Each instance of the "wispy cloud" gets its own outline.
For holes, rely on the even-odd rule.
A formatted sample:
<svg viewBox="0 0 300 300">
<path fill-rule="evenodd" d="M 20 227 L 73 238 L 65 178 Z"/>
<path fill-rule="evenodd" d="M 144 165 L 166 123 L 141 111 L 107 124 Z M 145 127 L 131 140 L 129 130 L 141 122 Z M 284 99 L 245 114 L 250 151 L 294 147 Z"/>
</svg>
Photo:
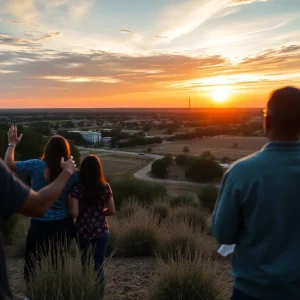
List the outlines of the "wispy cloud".
<svg viewBox="0 0 300 300">
<path fill-rule="evenodd" d="M 170 41 L 181 36 L 186 34 L 196 29 L 205 22 L 228 5 L 228 0 L 192 0 L 178 4 L 175 4 L 168 7 L 165 12 L 163 18 L 165 25 L 168 28 L 157 36 L 167 37 L 164 41 Z"/>
<path fill-rule="evenodd" d="M 124 34 L 135 34 L 135 32 L 130 30 L 125 29 L 122 29 L 118 31 Z"/>
<path fill-rule="evenodd" d="M 12 73 L 16 73 L 19 71 L 11 70 L 1 70 L 0 68 L 0 74 L 7 74 Z"/>
<path fill-rule="evenodd" d="M 158 35 L 154 36 L 159 39 L 166 39 L 169 37 L 166 36 Z"/>
<path fill-rule="evenodd" d="M 100 82 L 103 83 L 118 83 L 122 81 L 120 80 L 115 78 L 109 77 L 88 77 L 68 76 L 43 76 L 41 77 L 32 77 L 35 78 L 42 79 L 53 80 L 62 82 L 77 83 Z"/>
<path fill-rule="evenodd" d="M 267 2 L 271 0 L 231 0 L 231 5 L 237 5 L 250 4 L 256 2 Z"/>
<path fill-rule="evenodd" d="M 93 0 L 91 0 L 79 1 L 77 0 L 72 2 L 72 5 L 70 9 L 70 15 L 71 19 L 75 21 L 79 21 L 85 17 L 89 12 L 93 4 Z"/>
<path fill-rule="evenodd" d="M 40 25 L 38 24 L 30 23 L 23 21 L 16 20 L 0 19 L 0 22 L 14 25 L 26 25 L 36 27 L 40 27 Z"/>
<path fill-rule="evenodd" d="M 4 13 L 10 14 L 25 21 L 26 23 L 30 23 L 34 22 L 38 15 L 38 11 L 35 5 L 34 0 L 21 0 L 23 1 L 15 0 L 10 0 L 8 1 L 4 0 L 0 0 L 0 4 L 1 8 Z"/>
<path fill-rule="evenodd" d="M 163 21 L 162 27 L 167 29 L 161 31 L 161 32 L 155 36 L 161 40 L 161 42 L 169 42 L 174 39 L 189 33 L 195 30 L 207 21 L 215 17 L 223 17 L 238 11 L 238 9 L 229 8 L 235 6 L 257 2 L 266 2 L 271 0 L 189 0 L 184 2 L 167 7 L 162 17 Z"/>
<path fill-rule="evenodd" d="M 60 37 L 61 35 L 62 37 L 62 33 L 60 32 L 53 32 L 45 34 L 41 37 L 41 40 L 47 40 Z"/>
</svg>

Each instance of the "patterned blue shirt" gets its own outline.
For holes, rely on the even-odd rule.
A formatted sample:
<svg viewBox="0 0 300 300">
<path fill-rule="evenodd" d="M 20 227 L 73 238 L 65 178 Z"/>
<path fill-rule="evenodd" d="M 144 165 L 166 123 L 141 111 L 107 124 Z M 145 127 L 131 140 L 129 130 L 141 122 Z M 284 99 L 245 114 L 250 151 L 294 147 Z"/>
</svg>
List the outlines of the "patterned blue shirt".
<svg viewBox="0 0 300 300">
<path fill-rule="evenodd" d="M 47 163 L 42 160 L 38 159 L 31 159 L 33 160 L 21 161 L 16 162 L 16 173 L 19 175 L 24 175 L 30 177 L 31 183 L 31 188 L 36 191 L 38 191 L 48 185 L 50 183 L 44 177 L 44 172 L 47 167 Z M 65 218 L 69 215 L 67 204 L 68 196 L 70 192 L 72 187 L 80 182 L 79 176 L 79 172 L 77 170 L 72 176 L 69 180 L 60 198 L 56 202 L 46 213 L 43 218 L 38 218 L 36 219 L 48 221 L 53 220 L 57 220 Z"/>
</svg>

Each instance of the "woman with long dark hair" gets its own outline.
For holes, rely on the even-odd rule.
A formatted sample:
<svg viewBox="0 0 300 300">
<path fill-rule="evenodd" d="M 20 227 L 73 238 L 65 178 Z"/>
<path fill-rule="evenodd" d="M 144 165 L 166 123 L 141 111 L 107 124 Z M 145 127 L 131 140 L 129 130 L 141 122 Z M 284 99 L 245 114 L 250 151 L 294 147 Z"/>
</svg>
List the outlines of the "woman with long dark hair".
<svg viewBox="0 0 300 300">
<path fill-rule="evenodd" d="M 57 253 L 67 250 L 70 246 L 72 238 L 75 236 L 75 227 L 72 218 L 69 213 L 67 203 L 68 196 L 73 186 L 79 183 L 79 174 L 77 170 L 67 183 L 61 196 L 42 218 L 32 218 L 26 241 L 26 248 L 24 274 L 24 278 L 27 284 L 34 275 L 36 264 L 42 254 L 47 254 L 53 248 L 53 257 L 56 257 Z M 16 126 L 12 126 L 8 133 L 8 138 L 9 146 L 6 152 L 5 161 L 9 168 L 17 174 L 29 177 L 31 182 L 31 188 L 36 191 L 41 189 L 56 179 L 62 171 L 60 163 L 62 156 L 66 161 L 71 156 L 69 143 L 61 136 L 56 135 L 50 138 L 46 145 L 41 159 L 35 159 L 24 161 L 14 161 L 14 150 L 17 145 L 22 139 L 22 135 L 18 136 Z"/>
<path fill-rule="evenodd" d="M 100 161 L 98 157 L 94 155 L 89 155 L 82 160 L 80 171 L 80 184 L 74 187 L 71 192 L 69 200 L 69 209 L 74 219 L 77 219 L 76 223 L 78 242 L 82 255 L 82 263 L 84 268 L 87 261 L 89 251 L 92 251 L 96 274 L 100 282 L 104 286 L 104 277 L 103 266 L 107 244 L 109 239 L 109 228 L 106 216 L 115 215 L 115 208 L 112 191 L 109 184 L 106 182 Z"/>
</svg>

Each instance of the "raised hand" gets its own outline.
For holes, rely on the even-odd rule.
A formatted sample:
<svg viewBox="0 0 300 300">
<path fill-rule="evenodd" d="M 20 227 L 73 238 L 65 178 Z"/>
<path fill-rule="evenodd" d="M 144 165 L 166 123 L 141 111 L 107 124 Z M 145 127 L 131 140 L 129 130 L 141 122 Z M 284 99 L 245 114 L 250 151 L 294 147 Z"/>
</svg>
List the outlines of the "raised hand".
<svg viewBox="0 0 300 300">
<path fill-rule="evenodd" d="M 15 145 L 19 144 L 23 136 L 23 135 L 22 133 L 19 137 L 18 135 L 17 126 L 11 126 L 7 134 L 8 134 L 8 143 L 17 146 Z"/>
<path fill-rule="evenodd" d="M 71 175 L 75 172 L 76 168 L 76 165 L 73 159 L 73 156 L 71 156 L 66 162 L 62 156 L 60 164 L 62 169 L 68 171 Z"/>
</svg>

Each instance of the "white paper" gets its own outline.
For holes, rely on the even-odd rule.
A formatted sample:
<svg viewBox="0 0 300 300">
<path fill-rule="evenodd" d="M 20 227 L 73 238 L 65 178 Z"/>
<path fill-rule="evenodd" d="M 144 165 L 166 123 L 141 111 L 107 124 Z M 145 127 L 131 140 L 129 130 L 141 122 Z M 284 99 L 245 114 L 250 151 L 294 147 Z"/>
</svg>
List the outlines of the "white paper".
<svg viewBox="0 0 300 300">
<path fill-rule="evenodd" d="M 235 248 L 235 244 L 229 245 L 225 245 L 223 244 L 218 250 L 217 252 L 222 256 L 224 257 L 228 256 L 228 255 L 233 253 Z"/>
</svg>

